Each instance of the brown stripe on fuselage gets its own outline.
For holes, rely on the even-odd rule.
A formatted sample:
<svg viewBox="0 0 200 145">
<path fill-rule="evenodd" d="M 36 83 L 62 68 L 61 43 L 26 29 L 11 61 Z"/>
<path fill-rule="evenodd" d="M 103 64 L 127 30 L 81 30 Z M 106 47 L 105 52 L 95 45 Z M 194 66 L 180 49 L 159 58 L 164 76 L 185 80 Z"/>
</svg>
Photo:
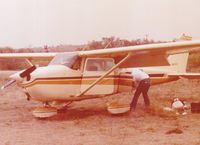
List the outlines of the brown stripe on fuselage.
<svg viewBox="0 0 200 145">
<path fill-rule="evenodd" d="M 87 76 L 83 77 L 67 77 L 49 78 L 38 78 L 34 80 L 31 82 L 24 84 L 19 84 L 23 87 L 30 87 L 37 84 L 43 84 L 47 85 L 54 84 L 63 85 L 61 84 L 72 85 L 72 84 L 76 85 L 80 84 L 87 85 L 91 84 L 99 78 L 101 76 Z M 115 85 L 130 86 L 134 86 L 133 83 L 134 83 L 131 75 L 129 76 L 117 76 L 111 75 L 113 76 L 108 76 L 106 77 L 97 84 L 100 85 Z M 159 84 L 167 82 L 174 81 L 179 79 L 179 77 L 170 77 L 159 74 L 160 75 L 155 75 L 150 77 L 153 86 L 154 85 Z"/>
<path fill-rule="evenodd" d="M 92 76 L 88 77 L 85 77 L 81 78 L 83 77 L 64 78 L 60 79 L 62 78 L 55 79 L 57 78 L 38 78 L 29 83 L 25 84 L 21 84 L 22 87 L 30 87 L 37 84 L 44 84 L 48 85 L 53 84 L 59 84 L 57 85 L 63 84 L 67 84 L 65 85 L 72 84 L 76 85 L 79 84 L 91 84 L 99 78 L 97 77 L 96 76 L 92 78 Z M 101 85 L 113 85 L 115 81 L 116 82 L 117 82 L 117 78 L 115 77 L 109 77 L 111 76 L 107 77 L 102 80 L 98 83 L 96 84 Z"/>
<path fill-rule="evenodd" d="M 151 77 L 164 77 L 165 74 L 147 74 Z"/>
<path fill-rule="evenodd" d="M 132 86 L 133 84 L 133 79 L 121 79 L 120 77 L 119 81 L 119 85 L 128 86 Z"/>
</svg>

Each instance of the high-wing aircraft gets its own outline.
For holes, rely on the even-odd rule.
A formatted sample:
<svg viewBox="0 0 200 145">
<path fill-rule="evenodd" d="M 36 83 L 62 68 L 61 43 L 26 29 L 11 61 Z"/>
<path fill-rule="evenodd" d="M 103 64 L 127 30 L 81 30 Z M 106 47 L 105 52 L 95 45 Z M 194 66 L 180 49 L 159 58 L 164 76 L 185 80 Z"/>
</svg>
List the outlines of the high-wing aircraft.
<svg viewBox="0 0 200 145">
<path fill-rule="evenodd" d="M 22 88 L 29 100 L 35 100 L 43 103 L 43 106 L 33 110 L 33 114 L 37 117 L 49 117 L 55 115 L 59 109 L 71 103 L 69 102 L 102 97 L 122 92 L 131 91 L 134 86 L 133 77 L 130 73 L 130 68 L 137 67 L 142 67 L 145 71 L 149 72 L 153 84 L 158 84 L 176 80 L 180 78 L 180 76 L 189 77 L 195 77 L 200 75 L 198 74 L 189 74 L 182 70 L 184 69 L 184 63 L 182 58 L 187 58 L 189 52 L 196 50 L 200 48 L 200 41 L 188 41 L 186 42 L 175 42 L 155 44 L 140 45 L 116 48 L 110 48 L 98 50 L 82 51 L 59 53 L 16 53 L 8 54 L 6 53 L 0 54 L 0 58 L 23 58 L 30 64 L 30 68 L 18 72 L 10 76 L 11 81 L 2 86 L 2 90 L 15 82 Z M 30 60 L 34 58 L 52 58 L 48 66 L 42 67 L 38 67 L 32 64 Z M 179 67 L 175 71 L 171 70 L 171 72 L 166 73 L 166 67 L 172 66 L 172 68 Z M 179 63 L 180 65 L 175 65 Z"/>
</svg>

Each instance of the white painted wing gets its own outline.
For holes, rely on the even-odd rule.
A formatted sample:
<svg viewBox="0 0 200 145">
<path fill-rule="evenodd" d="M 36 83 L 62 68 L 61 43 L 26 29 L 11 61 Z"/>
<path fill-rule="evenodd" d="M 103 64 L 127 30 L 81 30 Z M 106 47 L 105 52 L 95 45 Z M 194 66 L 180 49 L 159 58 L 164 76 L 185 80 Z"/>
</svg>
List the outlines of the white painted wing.
<svg viewBox="0 0 200 145">
<path fill-rule="evenodd" d="M 77 52 L 80 57 L 111 57 L 115 59 L 116 63 L 123 59 L 127 54 L 131 54 L 131 57 L 125 62 L 121 65 L 120 64 L 120 68 L 142 67 L 151 66 L 164 66 L 169 65 L 167 58 L 169 54 L 174 54 L 178 53 L 189 52 L 200 48 L 200 41 L 187 41 L 183 42 L 172 42 L 168 43 L 150 44 L 133 46 L 114 48 L 103 49 L 86 51 L 81 51 Z M 0 53 L 0 58 L 34 58 L 52 58 L 58 53 Z"/>
<path fill-rule="evenodd" d="M 186 52 L 190 52 L 198 49 L 199 52 L 200 46 L 200 41 L 186 41 L 184 42 L 172 42 L 168 43 L 150 44 L 133 46 L 114 48 L 102 49 L 98 50 L 84 51 L 80 51 L 79 54 L 82 57 L 111 57 L 115 58 L 116 62 L 118 62 L 128 54 L 131 54 L 131 57 L 124 63 L 119 67 L 122 68 L 140 67 L 151 66 L 164 66 L 169 65 L 168 61 L 167 60 L 168 55 Z"/>
<path fill-rule="evenodd" d="M 0 53 L 0 58 L 52 58 L 58 53 Z"/>
</svg>

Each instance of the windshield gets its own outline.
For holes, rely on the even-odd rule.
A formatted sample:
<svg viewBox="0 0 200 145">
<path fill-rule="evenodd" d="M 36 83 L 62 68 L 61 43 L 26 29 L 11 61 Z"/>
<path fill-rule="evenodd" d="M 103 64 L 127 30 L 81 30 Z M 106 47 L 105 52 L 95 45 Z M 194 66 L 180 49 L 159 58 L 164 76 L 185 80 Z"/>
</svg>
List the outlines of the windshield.
<svg viewBox="0 0 200 145">
<path fill-rule="evenodd" d="M 72 67 L 75 62 L 79 57 L 77 53 L 75 52 L 64 52 L 66 53 L 61 53 L 56 55 L 49 64 L 50 65 L 64 65 L 70 68 L 72 68 Z"/>
</svg>

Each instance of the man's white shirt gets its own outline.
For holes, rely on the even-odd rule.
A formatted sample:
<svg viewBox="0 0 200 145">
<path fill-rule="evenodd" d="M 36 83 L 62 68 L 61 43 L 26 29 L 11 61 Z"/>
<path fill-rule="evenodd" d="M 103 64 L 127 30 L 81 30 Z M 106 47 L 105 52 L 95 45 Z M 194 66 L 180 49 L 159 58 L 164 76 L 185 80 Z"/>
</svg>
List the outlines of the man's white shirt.
<svg viewBox="0 0 200 145">
<path fill-rule="evenodd" d="M 137 68 L 133 68 L 131 73 L 133 77 L 134 80 L 138 83 L 142 80 L 149 78 L 149 75 L 143 71 Z"/>
</svg>

